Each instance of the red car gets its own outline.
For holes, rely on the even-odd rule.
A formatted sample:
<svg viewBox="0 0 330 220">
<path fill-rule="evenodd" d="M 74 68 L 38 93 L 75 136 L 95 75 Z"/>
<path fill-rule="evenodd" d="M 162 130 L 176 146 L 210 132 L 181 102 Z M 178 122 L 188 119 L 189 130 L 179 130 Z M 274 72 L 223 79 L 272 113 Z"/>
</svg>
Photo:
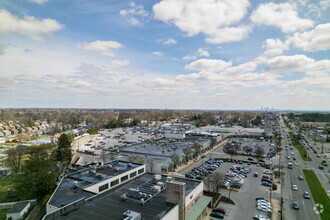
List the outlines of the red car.
<svg viewBox="0 0 330 220">
<path fill-rule="evenodd" d="M 214 207 L 213 212 L 217 212 L 221 213 L 225 215 L 226 212 L 224 208 L 218 207 L 220 208 L 215 208 Z"/>
</svg>

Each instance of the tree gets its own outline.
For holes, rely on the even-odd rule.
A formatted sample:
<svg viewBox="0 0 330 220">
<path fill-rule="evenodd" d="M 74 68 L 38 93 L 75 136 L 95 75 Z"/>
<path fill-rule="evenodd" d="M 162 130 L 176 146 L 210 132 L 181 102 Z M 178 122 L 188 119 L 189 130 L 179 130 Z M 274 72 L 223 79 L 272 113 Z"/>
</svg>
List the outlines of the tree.
<svg viewBox="0 0 330 220">
<path fill-rule="evenodd" d="M 195 153 L 195 155 L 193 156 L 197 157 L 200 153 L 201 149 L 201 145 L 196 142 L 195 142 L 192 147 L 194 149 Z"/>
<path fill-rule="evenodd" d="M 30 140 L 30 136 L 24 133 L 21 133 L 16 136 L 16 140 L 20 142 L 25 141 L 26 141 Z"/>
<path fill-rule="evenodd" d="M 255 118 L 257 119 L 254 119 L 251 123 L 256 126 L 257 126 L 261 125 L 262 121 L 260 116 L 259 115 Z"/>
<path fill-rule="evenodd" d="M 217 141 L 215 138 L 211 138 L 210 143 L 210 149 L 211 149 L 216 145 Z"/>
<path fill-rule="evenodd" d="M 12 169 L 15 173 L 15 174 L 19 174 L 18 173 L 21 167 L 21 161 L 23 156 L 26 151 L 24 146 L 19 146 L 10 148 L 6 151 L 7 157 L 6 161 L 7 161 Z"/>
<path fill-rule="evenodd" d="M 249 146 L 244 146 L 243 149 L 243 151 L 247 153 L 248 154 L 252 152 L 252 148 L 248 147 Z"/>
<path fill-rule="evenodd" d="M 55 162 L 51 158 L 47 152 L 51 148 L 51 144 L 43 144 L 39 146 L 32 146 L 28 148 L 29 160 L 25 161 L 21 174 L 17 178 L 18 182 L 17 187 L 19 193 L 20 199 L 42 198 L 45 195 L 51 193 L 55 186 L 56 180 L 56 175 L 58 171 Z"/>
<path fill-rule="evenodd" d="M 104 165 L 105 163 L 106 157 L 107 155 L 105 151 L 102 151 L 100 156 L 103 162 Z"/>
<path fill-rule="evenodd" d="M 227 149 L 224 149 L 225 152 L 231 155 L 231 160 L 236 153 L 237 155 L 237 151 L 241 150 L 240 149 L 240 146 L 236 144 L 232 145 L 230 145 L 225 148 Z"/>
<path fill-rule="evenodd" d="M 132 122 L 132 125 L 135 126 L 137 126 L 140 122 L 141 124 L 141 120 L 136 118 L 134 118 Z"/>
<path fill-rule="evenodd" d="M 184 148 L 182 149 L 184 150 L 182 150 L 186 157 L 186 162 L 189 161 L 190 158 L 192 153 L 192 149 L 188 147 Z"/>
<path fill-rule="evenodd" d="M 92 127 L 88 129 L 87 132 L 88 133 L 91 135 L 99 133 L 98 132 L 98 130 L 94 127 Z"/>
<path fill-rule="evenodd" d="M 260 147 L 255 150 L 255 154 L 258 160 L 262 157 L 265 153 L 264 149 L 261 147 Z"/>
<path fill-rule="evenodd" d="M 137 158 L 137 163 L 139 163 L 144 164 L 145 162 L 145 158 L 140 156 Z"/>
<path fill-rule="evenodd" d="M 146 163 L 149 167 L 151 171 L 152 172 L 153 172 L 154 162 L 154 158 L 146 158 Z"/>
<path fill-rule="evenodd" d="M 180 163 L 180 156 L 179 155 L 175 153 L 176 154 L 172 154 L 171 157 L 170 157 L 174 165 L 174 169 L 178 168 L 177 167 Z"/>
<path fill-rule="evenodd" d="M 211 174 L 212 178 L 212 189 L 213 193 L 218 193 L 221 187 L 221 182 L 223 178 L 223 175 L 219 172 L 215 172 Z"/>
<path fill-rule="evenodd" d="M 71 148 L 71 143 L 70 139 L 71 139 L 70 135 L 63 133 L 58 140 L 56 151 L 56 157 L 57 161 L 61 161 L 62 163 L 64 162 L 68 164 L 70 163 L 72 157 Z"/>
<path fill-rule="evenodd" d="M 135 158 L 135 156 L 131 154 L 127 156 L 127 160 L 130 162 L 134 162 Z"/>
</svg>

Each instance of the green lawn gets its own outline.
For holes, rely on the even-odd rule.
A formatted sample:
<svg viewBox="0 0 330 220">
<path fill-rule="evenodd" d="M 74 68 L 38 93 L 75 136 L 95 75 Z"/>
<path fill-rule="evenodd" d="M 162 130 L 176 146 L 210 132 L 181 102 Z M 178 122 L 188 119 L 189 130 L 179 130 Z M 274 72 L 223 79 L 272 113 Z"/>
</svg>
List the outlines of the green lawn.
<svg viewBox="0 0 330 220">
<path fill-rule="evenodd" d="M 291 126 L 290 126 L 284 118 L 283 116 L 283 120 L 286 127 L 290 130 L 292 130 Z"/>
<path fill-rule="evenodd" d="M 11 174 L 6 177 L 2 179 L 0 179 L 0 203 L 6 202 L 10 202 L 15 201 L 18 199 L 16 198 L 7 198 L 8 192 L 9 191 L 14 190 L 15 180 L 15 175 L 13 174 Z"/>
<path fill-rule="evenodd" d="M 320 213 L 321 217 L 322 220 L 329 220 L 330 218 L 330 200 L 325 191 L 321 186 L 321 184 L 314 171 L 310 170 L 303 169 L 304 174 L 307 182 L 311 191 L 313 197 L 316 204 L 322 204 L 323 206 L 323 211 L 324 212 Z"/>
<path fill-rule="evenodd" d="M 5 220 L 6 218 L 6 213 L 7 213 L 9 209 L 4 209 L 0 210 L 0 220 Z"/>
<path fill-rule="evenodd" d="M 295 148 L 299 151 L 301 158 L 305 161 L 312 161 L 312 160 L 304 146 L 295 138 L 292 132 L 289 132 L 289 135 L 292 143 Z"/>
</svg>

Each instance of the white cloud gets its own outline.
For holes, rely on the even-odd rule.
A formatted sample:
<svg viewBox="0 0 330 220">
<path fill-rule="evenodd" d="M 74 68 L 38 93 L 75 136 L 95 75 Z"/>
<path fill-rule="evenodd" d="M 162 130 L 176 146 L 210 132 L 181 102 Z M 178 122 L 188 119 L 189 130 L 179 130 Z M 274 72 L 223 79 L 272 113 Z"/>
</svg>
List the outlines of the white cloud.
<svg viewBox="0 0 330 220">
<path fill-rule="evenodd" d="M 216 72 L 221 71 L 231 66 L 232 64 L 230 61 L 228 62 L 218 59 L 199 59 L 189 64 L 185 65 L 185 68 L 190 70 L 207 71 Z"/>
<path fill-rule="evenodd" d="M 151 53 L 154 55 L 161 56 L 163 55 L 163 52 L 159 51 L 155 51 Z"/>
<path fill-rule="evenodd" d="M 118 49 L 122 47 L 123 45 L 118 42 L 114 41 L 102 41 L 98 40 L 93 42 L 80 44 L 77 46 L 82 49 L 96 51 L 101 52 L 102 55 L 112 57 L 116 55 L 111 51 L 114 49 Z"/>
<path fill-rule="evenodd" d="M 283 42 L 279 39 L 278 38 L 276 39 L 267 39 L 264 43 L 262 47 L 266 49 L 264 53 L 266 55 L 275 56 L 273 55 L 278 55 L 282 54 L 284 50 L 288 50 L 289 48 L 289 46 L 287 42 Z"/>
<path fill-rule="evenodd" d="M 168 38 L 167 40 L 162 43 L 167 45 L 170 44 L 175 44 L 178 42 L 176 40 L 172 38 Z"/>
<path fill-rule="evenodd" d="M 110 62 L 110 66 L 118 67 L 127 66 L 131 63 L 130 62 L 129 60 L 114 60 Z"/>
<path fill-rule="evenodd" d="M 239 41 L 247 37 L 250 32 L 252 31 L 252 27 L 247 25 L 241 25 L 243 26 L 235 27 L 227 27 L 218 29 L 216 33 L 213 34 L 206 38 L 206 42 L 213 44 L 218 44 L 230 42 L 234 42 Z"/>
<path fill-rule="evenodd" d="M 56 21 L 56 20 L 48 18 L 40 20 L 39 20 L 32 16 L 26 16 L 22 19 L 20 19 L 4 9 L 0 9 L 0 33 L 6 34 L 14 32 L 15 33 L 19 33 L 27 36 L 35 40 L 43 40 L 42 34 L 48 34 L 55 31 L 61 30 L 64 26 Z"/>
<path fill-rule="evenodd" d="M 194 60 L 198 58 L 195 56 L 187 55 L 183 57 L 183 60 Z"/>
<path fill-rule="evenodd" d="M 47 0 L 28 0 L 31 2 L 39 4 L 42 4 L 49 1 Z"/>
<path fill-rule="evenodd" d="M 172 22 L 182 31 L 186 32 L 190 37 L 202 33 L 208 34 L 207 42 L 215 44 L 232 41 L 238 41 L 246 37 L 249 32 L 246 28 L 238 27 L 239 28 L 228 27 L 228 26 L 239 22 L 247 13 L 247 9 L 250 5 L 248 0 L 204 0 L 163 0 L 153 6 L 153 9 L 155 18 L 163 21 L 167 23 Z M 225 36 L 221 34 L 224 30 L 231 34 L 231 36 Z M 244 31 L 240 30 L 244 28 Z"/>
<path fill-rule="evenodd" d="M 198 52 L 198 56 L 200 56 L 209 57 L 210 55 L 207 50 L 202 49 L 204 48 L 199 48 L 197 52 Z"/>
<path fill-rule="evenodd" d="M 143 5 L 135 5 L 137 4 L 133 3 L 134 2 L 130 3 L 131 8 L 129 9 L 124 9 L 119 12 L 119 13 L 121 16 L 125 16 L 128 21 L 133 25 L 140 25 L 141 23 L 141 22 L 138 18 L 137 20 L 137 16 L 141 18 L 146 17 L 150 14 L 145 10 Z"/>
<path fill-rule="evenodd" d="M 320 0 L 320 5 L 322 10 L 327 10 L 330 6 L 330 0 L 322 0 L 321 2 Z"/>
<path fill-rule="evenodd" d="M 306 51 L 312 51 L 329 50 L 330 48 L 330 23 L 325 23 L 327 24 L 321 24 L 315 27 L 313 30 L 301 33 L 296 33 L 291 37 L 287 40 L 287 41 L 295 46 L 295 47 L 300 48 Z"/>
<path fill-rule="evenodd" d="M 305 30 L 308 28 L 313 27 L 314 23 L 312 20 L 308 19 L 300 18 L 296 10 L 296 6 L 292 4 L 287 3 L 283 3 L 277 4 L 272 2 L 259 5 L 257 9 L 253 12 L 250 18 L 254 23 L 261 25 L 266 25 L 279 27 L 284 33 L 289 33 L 294 32 L 300 30 Z"/>
</svg>

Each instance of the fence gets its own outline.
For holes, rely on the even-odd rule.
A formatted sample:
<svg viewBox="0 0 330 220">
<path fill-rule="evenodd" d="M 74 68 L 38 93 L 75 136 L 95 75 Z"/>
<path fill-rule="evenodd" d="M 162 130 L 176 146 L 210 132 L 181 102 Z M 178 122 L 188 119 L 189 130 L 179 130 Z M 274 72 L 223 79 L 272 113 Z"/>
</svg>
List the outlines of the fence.
<svg viewBox="0 0 330 220">
<path fill-rule="evenodd" d="M 25 200 L 23 201 L 12 202 L 6 203 L 0 203 L 0 210 L 3 209 L 8 209 L 13 207 L 16 203 L 23 202 L 27 202 L 27 201 L 31 202 L 31 205 L 34 205 L 38 202 L 35 200 Z"/>
</svg>

